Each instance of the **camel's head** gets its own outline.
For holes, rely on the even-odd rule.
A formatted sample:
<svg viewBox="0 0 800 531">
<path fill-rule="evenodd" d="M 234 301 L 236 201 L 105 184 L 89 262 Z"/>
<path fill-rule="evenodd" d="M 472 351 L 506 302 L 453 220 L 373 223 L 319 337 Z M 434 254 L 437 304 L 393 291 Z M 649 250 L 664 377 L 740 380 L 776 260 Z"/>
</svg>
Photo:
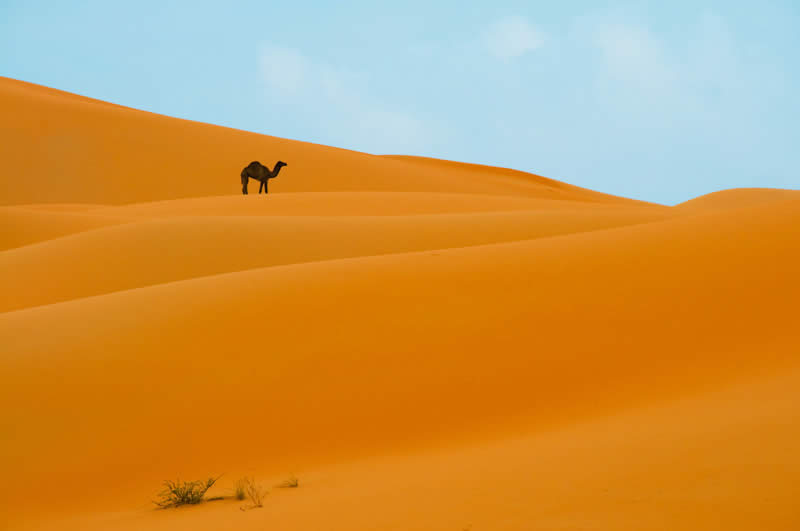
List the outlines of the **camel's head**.
<svg viewBox="0 0 800 531">
<path fill-rule="evenodd" d="M 278 167 L 288 166 L 288 164 L 286 162 L 282 161 L 278 161 L 276 165 Z"/>
</svg>

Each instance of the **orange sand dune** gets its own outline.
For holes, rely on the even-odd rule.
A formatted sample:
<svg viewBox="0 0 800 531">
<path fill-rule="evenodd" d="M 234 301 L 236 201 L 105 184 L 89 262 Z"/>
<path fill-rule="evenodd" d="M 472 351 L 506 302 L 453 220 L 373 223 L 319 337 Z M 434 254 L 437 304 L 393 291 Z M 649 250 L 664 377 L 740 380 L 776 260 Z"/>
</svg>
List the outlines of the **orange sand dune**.
<svg viewBox="0 0 800 531">
<path fill-rule="evenodd" d="M 0 304 L 0 312 L 184 279 L 269 266 L 340 258 L 422 250 L 430 250 L 545 237 L 653 221 L 664 217 L 652 212 L 591 212 L 563 210 L 408 216 L 310 217 L 261 216 L 187 217 L 130 223 L 81 233 L 4 253 L 0 257 L 0 290 L 8 295 Z M 34 283 L 20 283 L 16 277 L 20 270 L 38 280 Z"/>
<path fill-rule="evenodd" d="M 595 210 L 602 216 L 630 215 L 634 216 L 671 215 L 671 210 L 665 207 L 658 209 L 647 206 L 615 206 L 599 203 L 573 205 L 559 201 L 508 196 L 488 196 L 471 194 L 415 193 L 411 192 L 308 192 L 270 195 L 270 199 L 236 195 L 150 202 L 116 206 L 49 203 L 0 207 L 1 230 L 0 235 L 0 249 L 13 248 L 95 228 L 143 220 L 189 216 L 393 216 L 404 215 L 531 211 L 570 209 L 579 209 L 585 214 Z"/>
<path fill-rule="evenodd" d="M 543 187 L 547 192 L 543 195 L 548 199 L 565 199 L 580 200 L 590 202 L 608 202 L 619 203 L 621 198 L 584 189 L 548 178 L 511 169 L 422 157 L 418 157 L 394 155 L 384 155 L 390 159 L 404 161 L 415 164 L 421 167 L 432 167 L 442 171 L 455 170 L 471 173 L 485 180 L 487 174 L 505 178 L 508 185 L 517 185 L 519 192 L 524 195 L 525 189 L 521 187 L 521 183 L 530 183 Z M 653 206 L 649 203 L 636 201 L 635 203 Z"/>
<path fill-rule="evenodd" d="M 74 212 L 67 210 L 59 210 L 13 207 L 0 207 L 0 251 L 57 238 L 63 236 L 102 227 L 127 222 L 124 218 L 81 212 Z"/>
<path fill-rule="evenodd" d="M 29 529 L 205 530 L 230 529 L 301 529 L 419 531 L 434 529 L 498 529 L 527 531 L 531 529 L 618 529 L 671 531 L 677 529 L 795 529 L 798 516 L 795 484 L 800 468 L 796 445 L 800 432 L 797 422 L 787 422 L 796 412 L 800 374 L 797 370 L 704 395 L 688 397 L 667 405 L 650 406 L 570 426 L 479 445 L 438 448 L 412 455 L 398 453 L 318 468 L 302 474 L 301 490 L 272 489 L 264 510 L 240 512 L 241 502 L 226 500 L 184 510 L 154 511 L 143 504 L 124 512 L 103 512 L 47 522 Z M 213 494 L 227 494 L 233 482 L 223 480 Z M 265 485 L 271 486 L 286 478 L 285 474 L 262 478 Z"/>
<path fill-rule="evenodd" d="M 412 191 L 485 194 L 637 203 L 573 187 L 559 189 L 520 171 L 517 179 L 509 179 L 507 170 L 491 169 L 481 172 L 456 165 L 449 168 L 426 169 L 413 162 L 380 157 L 339 149 L 271 137 L 161 116 L 67 95 L 59 97 L 55 91 L 0 77 L 0 110 L 8 131 L 14 134 L 13 145 L 3 145 L 1 153 L 5 171 L 0 176 L 0 204 L 52 202 L 127 203 L 178 198 L 240 193 L 239 172 L 250 160 L 258 159 L 271 166 L 279 158 L 290 164 L 269 186 L 275 192 L 363 190 L 368 191 Z"/>
<path fill-rule="evenodd" d="M 733 189 L 707 194 L 676 205 L 675 210 L 687 212 L 696 211 L 705 211 L 729 209 L 747 207 L 794 199 L 800 199 L 800 191 L 796 190 L 766 189 L 751 188 L 753 189 Z"/>
<path fill-rule="evenodd" d="M 525 432 L 648 400 L 673 396 L 794 363 L 799 337 L 792 310 L 800 290 L 794 279 L 796 252 L 793 234 L 779 229 L 800 222 L 798 204 L 746 212 L 749 225 L 742 230 L 739 216 L 707 216 L 502 245 L 277 267 L 174 283 L 0 315 L 0 341 L 15 341 L 14 355 L 6 361 L 2 401 L 19 404 L 10 415 L 19 435 L 8 443 L 7 454 L 17 456 L 11 475 L 22 478 L 13 492 L 0 492 L 0 498 L 25 505 L 17 496 L 43 480 L 80 476 L 83 486 L 70 495 L 77 506 L 111 467 L 127 482 L 142 485 L 168 471 L 198 474 L 204 469 L 228 470 L 245 461 L 266 473 L 421 445 L 428 441 Z M 737 244 L 740 237 L 774 233 L 756 255 Z M 241 457 L 240 432 L 257 441 L 260 456 Z M 163 452 L 183 440 L 201 441 L 172 456 Z M 63 374 L 82 375 L 80 388 Z M 725 273 L 718 272 L 719 256 L 725 257 Z M 58 452 L 48 445 L 59 440 Z M 768 297 L 770 307 L 757 304 Z"/>
<path fill-rule="evenodd" d="M 800 432 L 795 419 L 800 401 L 800 330 L 797 323 L 800 199 L 793 191 L 735 190 L 712 194 L 672 208 L 619 198 L 513 170 L 414 157 L 376 156 L 163 117 L 8 79 L 0 79 L 0 112 L 9 117 L 0 159 L 0 369 L 0 527 L 11 529 L 108 530 L 157 529 L 418 530 L 642 529 L 796 529 L 800 523 L 793 487 L 800 478 Z M 242 511 L 232 498 L 174 510 L 155 511 L 151 502 L 163 480 L 225 474 L 210 495 L 228 495 L 235 479 L 249 473 L 269 487 L 294 472 L 302 479 L 300 489 L 271 489 L 263 509 Z M 263 195 L 240 196 L 238 171 L 253 158 L 291 163 Z M 31 159 L 44 161 L 35 179 L 29 179 Z"/>
<path fill-rule="evenodd" d="M 523 197 L 453 193 L 407 192 L 375 192 L 351 191 L 347 192 L 314 192 L 270 194 L 269 198 L 233 195 L 150 202 L 96 208 L 93 213 L 147 218 L 156 217 L 171 217 L 189 215 L 211 215 L 358 216 L 407 215 L 480 212 L 502 212 L 528 210 L 544 210 L 579 209 L 587 212 L 616 210 L 622 212 L 657 212 L 665 216 L 673 215 L 674 210 L 664 206 L 633 204 L 621 205 L 565 201 Z"/>
</svg>

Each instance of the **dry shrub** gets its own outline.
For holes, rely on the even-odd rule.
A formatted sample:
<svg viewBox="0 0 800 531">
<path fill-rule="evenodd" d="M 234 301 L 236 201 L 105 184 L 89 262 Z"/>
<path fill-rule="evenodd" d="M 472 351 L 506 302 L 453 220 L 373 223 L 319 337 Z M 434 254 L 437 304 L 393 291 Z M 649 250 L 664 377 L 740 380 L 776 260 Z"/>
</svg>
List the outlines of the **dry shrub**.
<svg viewBox="0 0 800 531">
<path fill-rule="evenodd" d="M 252 477 L 244 477 L 237 481 L 236 488 L 237 499 L 244 499 L 239 497 L 239 488 L 241 487 L 244 496 L 245 496 L 250 500 L 251 504 L 248 509 L 263 507 L 263 499 L 267 492 L 267 491 L 258 485 Z M 244 506 L 241 510 L 245 510 Z"/>
<path fill-rule="evenodd" d="M 299 479 L 294 476 L 290 476 L 290 478 L 277 485 L 277 488 L 297 488 L 299 485 Z"/>
<path fill-rule="evenodd" d="M 209 478 L 205 481 L 200 480 L 194 481 L 168 480 L 164 481 L 164 490 L 158 494 L 159 499 L 153 502 L 161 508 L 176 507 L 188 504 L 197 504 L 202 502 L 205 494 L 215 483 L 220 478 Z"/>
<path fill-rule="evenodd" d="M 234 496 L 236 500 L 244 500 L 246 497 L 246 482 L 247 478 L 241 478 L 235 482 L 234 487 Z"/>
</svg>

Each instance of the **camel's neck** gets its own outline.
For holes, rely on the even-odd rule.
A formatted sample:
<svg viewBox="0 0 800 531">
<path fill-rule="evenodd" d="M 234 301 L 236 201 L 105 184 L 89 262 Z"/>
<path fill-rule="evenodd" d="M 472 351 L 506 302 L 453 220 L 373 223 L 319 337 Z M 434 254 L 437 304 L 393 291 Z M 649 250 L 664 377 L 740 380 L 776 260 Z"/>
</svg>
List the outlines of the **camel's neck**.
<svg viewBox="0 0 800 531">
<path fill-rule="evenodd" d="M 282 168 L 282 166 L 276 164 L 271 173 L 272 178 L 277 177 L 277 176 Z"/>
</svg>

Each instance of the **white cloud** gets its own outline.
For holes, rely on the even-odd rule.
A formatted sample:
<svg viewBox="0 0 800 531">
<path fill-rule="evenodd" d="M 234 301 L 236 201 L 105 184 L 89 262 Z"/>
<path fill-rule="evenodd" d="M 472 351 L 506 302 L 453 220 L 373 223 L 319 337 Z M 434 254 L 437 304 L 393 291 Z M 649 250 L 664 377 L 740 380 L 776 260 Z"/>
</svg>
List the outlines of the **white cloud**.
<svg viewBox="0 0 800 531">
<path fill-rule="evenodd" d="M 649 112 L 670 114 L 674 112 L 685 116 L 706 113 L 710 108 L 718 107 L 722 99 L 734 98 L 745 93 L 751 83 L 743 72 L 749 69 L 738 54 L 730 33 L 723 19 L 711 13 L 705 13 L 695 24 L 687 25 L 681 39 L 668 39 L 652 31 L 647 25 L 618 16 L 592 17 L 582 19 L 576 26 L 575 35 L 589 43 L 597 53 L 596 86 L 604 88 L 608 98 L 626 106 L 637 103 L 651 107 Z"/>
<path fill-rule="evenodd" d="M 678 77 L 677 69 L 659 41 L 645 26 L 616 22 L 605 22 L 595 26 L 592 36 L 593 43 L 601 53 L 601 58 L 607 74 L 613 78 L 640 90 L 662 94 L 674 90 Z"/>
<path fill-rule="evenodd" d="M 369 80 L 365 75 L 339 68 L 329 64 L 314 61 L 294 49 L 275 46 L 264 46 L 260 55 L 260 72 L 270 103 L 290 106 L 300 119 L 307 121 L 321 136 L 320 140 L 331 144 L 374 153 L 406 153 L 426 151 L 432 140 L 434 127 L 410 113 L 389 106 L 369 92 Z"/>
<path fill-rule="evenodd" d="M 499 20 L 491 24 L 485 33 L 485 42 L 490 52 L 499 59 L 508 60 L 521 56 L 542 46 L 544 42 L 543 34 L 531 25 L 524 17 L 516 16 L 511 16 Z"/>
<path fill-rule="evenodd" d="M 780 79 L 773 70 L 750 57 L 735 38 L 725 20 L 711 11 L 683 25 L 680 34 L 661 34 L 643 20 L 635 20 L 621 13 L 608 13 L 585 17 L 576 22 L 571 35 L 572 40 L 588 46 L 592 60 L 584 69 L 588 75 L 584 82 L 586 97 L 595 118 L 610 123 L 609 133 L 621 137 L 627 131 L 636 130 L 640 135 L 628 141 L 681 143 L 692 139 L 693 147 L 703 144 L 710 150 L 725 150 L 727 146 L 751 144 L 759 140 L 752 125 L 759 123 L 771 106 L 763 93 L 780 93 Z M 647 145 L 642 149 L 655 149 Z"/>
<path fill-rule="evenodd" d="M 379 109 L 364 109 L 361 113 L 354 114 L 353 119 L 362 137 L 369 139 L 368 142 L 386 146 L 391 150 L 403 150 L 413 147 L 417 143 L 419 138 L 427 138 L 431 132 L 427 130 L 426 125 L 412 115 L 405 113 Z M 378 150 L 386 153 L 386 147 Z"/>
<path fill-rule="evenodd" d="M 265 83 L 283 97 L 291 97 L 307 84 L 311 68 L 309 63 L 304 56 L 295 50 L 281 47 L 270 46 L 262 49 L 260 60 L 260 73 Z"/>
</svg>

